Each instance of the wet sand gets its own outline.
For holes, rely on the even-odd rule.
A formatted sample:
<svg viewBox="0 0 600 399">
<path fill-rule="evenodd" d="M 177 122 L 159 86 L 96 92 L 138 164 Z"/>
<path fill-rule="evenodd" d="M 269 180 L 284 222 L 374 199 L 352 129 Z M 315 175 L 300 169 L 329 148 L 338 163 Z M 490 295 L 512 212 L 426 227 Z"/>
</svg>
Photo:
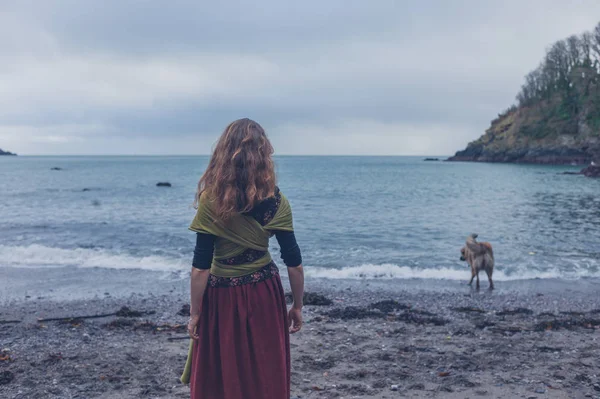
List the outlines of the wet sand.
<svg viewBox="0 0 600 399">
<path fill-rule="evenodd" d="M 517 284 L 499 283 L 496 292 L 477 292 L 455 282 L 402 281 L 395 283 L 372 283 L 308 280 L 306 290 L 324 297 L 312 296 L 305 308 L 305 325 L 302 332 L 292 337 L 292 398 L 600 398 L 600 298 L 595 281 L 569 283 L 541 281 Z M 5 295 L 0 311 L 0 398 L 186 398 L 190 390 L 178 381 L 185 359 L 188 342 L 185 336 L 186 311 L 180 311 L 187 302 L 187 282 L 166 280 L 141 294 L 124 290 L 89 299 L 70 299 L 47 297 L 16 298 Z M 101 318 L 38 322 L 37 318 L 62 317 L 114 313 L 126 305 L 131 311 Z"/>
</svg>

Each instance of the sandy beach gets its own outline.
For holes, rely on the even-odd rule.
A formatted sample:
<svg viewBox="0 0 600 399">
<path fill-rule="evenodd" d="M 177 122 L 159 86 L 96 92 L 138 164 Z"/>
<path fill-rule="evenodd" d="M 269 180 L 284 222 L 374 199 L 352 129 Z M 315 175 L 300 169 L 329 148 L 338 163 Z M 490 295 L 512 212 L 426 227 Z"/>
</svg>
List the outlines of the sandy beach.
<svg viewBox="0 0 600 399">
<path fill-rule="evenodd" d="M 600 299 L 595 292 L 597 281 L 505 283 L 494 292 L 477 292 L 457 283 L 429 281 L 371 282 L 315 280 L 307 281 L 308 292 L 304 330 L 292 338 L 292 398 L 581 398 L 600 398 Z M 189 396 L 189 389 L 178 382 L 188 343 L 185 332 L 187 294 L 185 281 L 163 282 L 151 293 L 106 292 L 103 297 L 81 300 L 46 298 L 5 298 L 0 311 L 0 397 L 7 398 L 184 398 Z M 118 314 L 82 320 L 76 316 L 112 314 Z M 38 322 L 39 318 L 61 318 L 73 319 Z"/>
</svg>

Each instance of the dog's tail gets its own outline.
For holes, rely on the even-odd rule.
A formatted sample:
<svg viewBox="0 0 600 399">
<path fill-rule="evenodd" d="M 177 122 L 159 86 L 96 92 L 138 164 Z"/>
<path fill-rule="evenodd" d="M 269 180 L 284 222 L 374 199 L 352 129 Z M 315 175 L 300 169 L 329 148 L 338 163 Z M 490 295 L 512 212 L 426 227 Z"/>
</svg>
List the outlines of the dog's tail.
<svg viewBox="0 0 600 399">
<path fill-rule="evenodd" d="M 477 242 L 476 239 L 478 235 L 474 233 L 473 233 L 467 237 L 466 244 L 467 248 L 472 252 L 477 255 L 478 255 L 482 254 L 486 252 L 485 246 L 484 246 L 480 243 Z"/>
</svg>

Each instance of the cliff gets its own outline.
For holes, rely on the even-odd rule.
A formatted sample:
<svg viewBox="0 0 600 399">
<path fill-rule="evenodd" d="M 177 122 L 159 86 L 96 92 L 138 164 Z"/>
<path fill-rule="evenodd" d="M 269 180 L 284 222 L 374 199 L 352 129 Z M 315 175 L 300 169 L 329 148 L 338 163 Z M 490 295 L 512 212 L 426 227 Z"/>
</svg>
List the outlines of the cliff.
<svg viewBox="0 0 600 399">
<path fill-rule="evenodd" d="M 577 115 L 565 118 L 549 104 L 538 104 L 531 106 L 513 107 L 493 121 L 482 137 L 468 144 L 466 150 L 458 151 L 449 161 L 501 162 L 516 163 L 561 164 L 589 164 L 592 160 L 600 158 L 600 127 L 597 123 L 600 119 L 596 112 L 591 112 L 590 106 L 584 106 Z"/>
<path fill-rule="evenodd" d="M 18 155 L 7 151 L 2 151 L 4 150 L 0 149 L 0 156 L 5 155 L 11 155 L 13 156 Z"/>
</svg>

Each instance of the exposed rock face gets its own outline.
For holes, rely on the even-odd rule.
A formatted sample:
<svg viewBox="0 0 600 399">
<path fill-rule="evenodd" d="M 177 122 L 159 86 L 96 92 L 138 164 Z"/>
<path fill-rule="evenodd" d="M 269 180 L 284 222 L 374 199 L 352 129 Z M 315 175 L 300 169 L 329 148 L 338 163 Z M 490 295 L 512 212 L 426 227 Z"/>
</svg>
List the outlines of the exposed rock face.
<svg viewBox="0 0 600 399">
<path fill-rule="evenodd" d="M 495 162 L 515 163 L 556 164 L 589 164 L 600 152 L 600 129 L 593 129 L 587 122 L 587 117 L 584 112 L 574 120 L 561 120 L 557 118 L 548 117 L 540 106 L 525 108 L 513 109 L 493 121 L 491 126 L 482 137 L 470 143 L 465 150 L 459 151 L 447 160 L 452 161 Z"/>
<path fill-rule="evenodd" d="M 5 155 L 12 156 L 16 156 L 17 154 L 6 151 L 3 151 L 1 148 L 0 151 L 0 156 Z"/>
</svg>

